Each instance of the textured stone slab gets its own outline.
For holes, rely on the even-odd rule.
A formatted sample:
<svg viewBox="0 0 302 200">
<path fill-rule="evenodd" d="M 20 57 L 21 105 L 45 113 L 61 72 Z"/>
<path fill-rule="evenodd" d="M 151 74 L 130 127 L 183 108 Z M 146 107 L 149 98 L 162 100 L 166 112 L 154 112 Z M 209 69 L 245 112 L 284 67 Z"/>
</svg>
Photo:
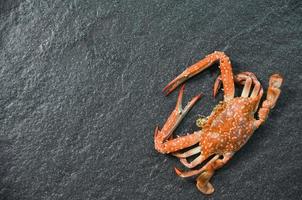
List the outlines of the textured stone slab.
<svg viewBox="0 0 302 200">
<path fill-rule="evenodd" d="M 19 199 L 224 199 L 299 199 L 302 194 L 302 138 L 301 134 L 302 90 L 302 5 L 300 1 L 113 1 L 13 1 L 5 0 L 0 2 L 0 181 L 0 199 L 14 200 Z M 223 50 L 230 56 L 236 73 L 242 71 L 253 71 L 267 89 L 269 75 L 276 72 L 283 74 L 285 80 L 281 97 L 265 125 L 259 129 L 242 150 L 237 153 L 229 164 L 217 172 L 212 180 L 217 192 L 207 198 L 196 190 L 194 179 L 183 180 L 175 175 L 172 166 L 182 166 L 174 157 L 158 154 L 153 148 L 153 132 L 156 125 L 162 125 L 175 103 L 177 91 L 166 97 L 160 92 L 165 85 L 188 66 L 215 50 Z M 196 130 L 195 123 L 198 114 L 207 115 L 219 100 L 211 98 L 213 82 L 219 72 L 216 66 L 187 82 L 184 101 L 186 102 L 194 95 L 202 91 L 205 95 L 187 116 L 176 132 L 180 134 Z"/>
</svg>

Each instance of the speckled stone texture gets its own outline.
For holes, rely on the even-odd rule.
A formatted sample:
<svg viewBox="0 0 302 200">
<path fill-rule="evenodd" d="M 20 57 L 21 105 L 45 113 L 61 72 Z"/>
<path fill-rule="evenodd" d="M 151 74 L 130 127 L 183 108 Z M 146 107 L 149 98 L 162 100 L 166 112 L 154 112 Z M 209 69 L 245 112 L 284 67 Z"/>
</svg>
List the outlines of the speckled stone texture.
<svg viewBox="0 0 302 200">
<path fill-rule="evenodd" d="M 302 194 L 302 97 L 302 4 L 300 0 L 266 1 L 261 0 L 233 1 L 174 1 L 170 0 L 144 1 L 68 1 L 0 0 L 0 200 L 46 200 L 60 199 L 64 200 L 129 199 L 283 199 L 300 199 Z M 153 135 L 156 124 L 162 126 L 175 104 L 178 89 L 166 98 L 161 91 L 165 85 L 186 68 L 214 50 L 222 50 L 231 57 L 234 72 L 253 71 L 267 90 L 269 76 L 276 72 L 282 73 L 285 80 L 280 98 L 265 125 L 258 129 L 248 143 L 233 158 L 228 164 L 217 172 L 211 181 L 217 191 L 207 198 L 196 189 L 194 179 L 182 179 L 176 176 L 173 170 L 174 165 L 184 169 L 175 157 L 158 154 L 154 149 Z M 199 114 L 208 115 L 222 97 L 222 92 L 216 100 L 211 97 L 213 83 L 219 72 L 216 65 L 187 82 L 184 103 L 201 91 L 204 95 L 175 132 L 181 134 L 196 130 L 195 121 Z"/>
</svg>

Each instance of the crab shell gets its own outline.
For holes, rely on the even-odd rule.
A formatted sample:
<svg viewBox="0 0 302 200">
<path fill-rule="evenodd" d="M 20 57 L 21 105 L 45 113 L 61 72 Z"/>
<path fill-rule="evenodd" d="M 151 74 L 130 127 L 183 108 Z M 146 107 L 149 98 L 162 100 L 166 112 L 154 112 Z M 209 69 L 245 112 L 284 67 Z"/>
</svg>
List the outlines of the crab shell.
<svg viewBox="0 0 302 200">
<path fill-rule="evenodd" d="M 253 133 L 256 127 L 254 126 L 255 118 L 254 120 L 255 109 L 257 105 L 257 99 L 241 97 L 237 97 L 229 101 L 220 103 L 216 106 L 205 124 L 202 128 L 202 132 L 200 140 L 200 146 L 202 150 L 202 154 L 206 157 L 208 157 L 214 154 L 218 154 L 222 155 L 227 152 L 235 152 L 239 150 L 247 141 Z"/>
</svg>

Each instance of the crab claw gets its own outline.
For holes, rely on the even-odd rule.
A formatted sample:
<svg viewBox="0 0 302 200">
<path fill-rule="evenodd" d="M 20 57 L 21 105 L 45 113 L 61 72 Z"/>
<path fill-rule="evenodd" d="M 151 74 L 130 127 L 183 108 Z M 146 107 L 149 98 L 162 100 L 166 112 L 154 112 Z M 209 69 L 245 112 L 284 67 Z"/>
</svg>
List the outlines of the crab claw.
<svg viewBox="0 0 302 200">
<path fill-rule="evenodd" d="M 211 64 L 214 63 L 210 61 L 210 58 L 206 57 L 206 58 L 202 60 L 191 66 L 184 71 L 168 84 L 163 90 L 163 92 L 166 92 L 166 95 L 170 94 L 173 90 L 188 79 L 194 76 L 205 69 Z"/>
<path fill-rule="evenodd" d="M 187 75 L 183 75 L 183 73 L 181 74 L 173 80 L 166 86 L 165 87 L 162 91 L 166 93 L 165 95 L 167 96 L 168 95 L 176 88 L 187 79 L 187 77 L 186 79 Z"/>
<path fill-rule="evenodd" d="M 174 109 L 166 121 L 162 129 L 160 131 L 158 126 L 156 128 L 154 133 L 154 137 L 155 149 L 161 153 L 168 153 L 175 152 L 193 145 L 199 142 L 200 138 L 200 132 L 198 131 L 188 135 L 179 137 L 173 139 L 172 133 L 176 128 L 184 117 L 193 106 L 201 97 L 202 94 L 197 95 L 191 99 L 187 105 L 183 108 L 182 106 L 182 102 L 184 90 L 185 86 L 183 85 L 180 90 L 179 93 L 176 105 Z"/>
<path fill-rule="evenodd" d="M 167 96 L 169 94 L 182 83 L 188 79 L 202 71 L 208 67 L 214 62 L 216 61 L 214 58 L 218 52 L 214 52 L 214 53 L 207 56 L 203 59 L 196 63 L 191 66 L 184 71 L 168 84 L 163 90 L 164 93 L 165 91 Z"/>
<path fill-rule="evenodd" d="M 215 98 L 217 94 L 219 89 L 220 89 L 222 80 L 220 74 L 216 79 L 214 83 L 213 93 L 213 97 Z"/>
<path fill-rule="evenodd" d="M 167 85 L 163 90 L 166 94 L 167 95 L 169 94 L 177 87 L 182 83 L 188 79 L 194 76 L 207 68 L 217 61 L 219 61 L 221 73 L 221 80 L 223 84 L 224 90 L 224 96 L 225 100 L 228 100 L 234 98 L 234 86 L 233 75 L 230 61 L 228 57 L 223 52 L 215 51 L 196 63 L 192 65 L 185 70 Z"/>
</svg>

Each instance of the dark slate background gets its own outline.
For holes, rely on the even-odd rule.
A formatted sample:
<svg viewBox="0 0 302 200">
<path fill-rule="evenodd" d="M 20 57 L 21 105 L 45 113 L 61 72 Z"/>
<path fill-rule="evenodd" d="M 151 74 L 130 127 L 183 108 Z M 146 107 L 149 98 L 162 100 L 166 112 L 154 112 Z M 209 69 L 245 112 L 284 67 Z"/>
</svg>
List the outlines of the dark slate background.
<svg viewBox="0 0 302 200">
<path fill-rule="evenodd" d="M 67 199 L 299 199 L 302 194 L 302 139 L 301 126 L 302 98 L 302 4 L 300 0 L 268 1 L 259 0 L 237 1 L 97 1 L 33 1 L 17 1 L 1 0 L 0 9 L 0 199 L 14 200 Z M 173 166 L 182 167 L 178 160 L 171 156 L 158 154 L 153 147 L 153 133 L 156 125 L 162 125 L 176 103 L 177 91 L 166 97 L 160 92 L 164 86 L 187 67 L 215 50 L 225 51 L 232 59 L 234 72 L 253 71 L 267 89 L 269 75 L 276 72 L 282 73 L 285 79 L 280 99 L 265 125 L 258 129 L 250 140 L 227 165 L 216 173 L 212 180 L 216 191 L 211 197 L 205 197 L 195 187 L 194 179 L 180 179 L 173 171 Z M 208 115 L 215 104 L 221 99 L 222 95 L 215 99 L 211 98 L 213 81 L 219 73 L 217 65 L 187 82 L 184 103 L 199 92 L 206 94 L 188 115 L 176 132 L 180 134 L 196 130 L 195 121 L 199 114 Z"/>
</svg>

